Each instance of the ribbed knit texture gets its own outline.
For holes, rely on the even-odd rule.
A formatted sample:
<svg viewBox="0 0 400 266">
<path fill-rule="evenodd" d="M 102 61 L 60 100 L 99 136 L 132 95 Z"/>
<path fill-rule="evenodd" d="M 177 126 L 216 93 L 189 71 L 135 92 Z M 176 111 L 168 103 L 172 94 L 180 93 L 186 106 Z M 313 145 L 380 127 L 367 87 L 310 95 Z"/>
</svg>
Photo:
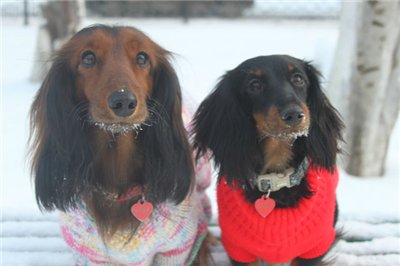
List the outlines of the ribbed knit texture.
<svg viewBox="0 0 400 266">
<path fill-rule="evenodd" d="M 217 195 L 219 214 L 219 222 L 221 229 L 221 239 L 224 247 L 230 257 L 239 262 L 251 262 L 259 258 L 270 263 L 282 263 L 287 262 L 297 257 L 308 259 L 320 256 L 326 252 L 335 240 L 334 216 L 336 201 L 335 193 L 338 181 L 338 174 L 337 170 L 332 174 L 325 169 L 317 170 L 309 167 L 306 178 L 314 195 L 308 199 L 301 199 L 297 207 L 293 208 L 276 208 L 265 218 L 261 217 L 255 209 L 254 204 L 247 201 L 242 189 L 237 186 L 229 187 L 223 178 L 217 188 Z"/>
</svg>

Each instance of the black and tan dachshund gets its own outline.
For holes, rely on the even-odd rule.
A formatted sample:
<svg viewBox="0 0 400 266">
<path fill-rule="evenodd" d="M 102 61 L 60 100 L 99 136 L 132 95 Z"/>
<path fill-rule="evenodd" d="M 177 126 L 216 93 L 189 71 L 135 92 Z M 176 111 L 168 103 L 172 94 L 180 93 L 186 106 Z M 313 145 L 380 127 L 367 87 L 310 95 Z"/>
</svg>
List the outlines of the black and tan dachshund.
<svg viewBox="0 0 400 266">
<path fill-rule="evenodd" d="M 202 102 L 195 115 L 193 135 L 195 148 L 199 156 L 210 149 L 219 173 L 217 194 L 219 209 L 219 220 L 222 232 L 221 240 L 234 265 L 244 265 L 262 260 L 273 263 L 292 261 L 292 265 L 320 265 L 323 257 L 331 247 L 336 237 L 335 226 L 338 212 L 335 193 L 338 179 L 336 167 L 336 156 L 339 151 L 338 142 L 342 140 L 341 132 L 344 126 L 338 113 L 321 90 L 319 72 L 308 62 L 285 55 L 258 56 L 247 60 L 223 76 L 212 93 Z"/>
</svg>

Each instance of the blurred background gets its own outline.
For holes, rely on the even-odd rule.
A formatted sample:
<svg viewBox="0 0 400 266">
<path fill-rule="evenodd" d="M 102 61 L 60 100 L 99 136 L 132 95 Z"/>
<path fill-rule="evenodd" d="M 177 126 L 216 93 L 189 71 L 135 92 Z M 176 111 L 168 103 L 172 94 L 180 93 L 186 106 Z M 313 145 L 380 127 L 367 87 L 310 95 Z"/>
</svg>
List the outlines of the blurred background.
<svg viewBox="0 0 400 266">
<path fill-rule="evenodd" d="M 344 152 L 339 161 L 341 177 L 338 193 L 340 212 L 340 225 L 346 234 L 331 253 L 337 258 L 335 265 L 400 265 L 400 124 L 399 120 L 400 90 L 400 2 L 396 0 L 360 1 L 333 0 L 329 1 L 299 0 L 284 1 L 262 0 L 230 1 L 103 1 L 76 0 L 64 1 L 2 0 L 1 5 L 1 187 L 1 265 L 72 265 L 72 256 L 58 233 L 57 214 L 41 214 L 36 207 L 26 153 L 29 128 L 28 113 L 31 102 L 51 63 L 50 58 L 72 35 L 83 27 L 97 23 L 134 26 L 145 32 L 148 36 L 175 55 L 173 63 L 181 83 L 188 108 L 193 111 L 215 85 L 219 77 L 248 58 L 271 54 L 287 54 L 310 61 L 322 72 L 324 91 L 346 121 Z M 212 251 L 218 265 L 230 265 L 222 248 L 218 246 Z M 217 210 L 215 204 L 211 229 L 218 237 Z M 214 198 L 214 186 L 208 190 L 210 197 Z"/>
</svg>

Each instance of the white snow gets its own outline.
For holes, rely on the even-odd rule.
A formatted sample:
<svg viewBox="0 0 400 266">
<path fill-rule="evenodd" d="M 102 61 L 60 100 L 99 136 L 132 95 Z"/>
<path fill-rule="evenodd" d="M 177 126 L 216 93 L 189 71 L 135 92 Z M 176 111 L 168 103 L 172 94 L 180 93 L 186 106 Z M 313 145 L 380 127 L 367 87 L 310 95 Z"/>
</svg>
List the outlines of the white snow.
<svg viewBox="0 0 400 266">
<path fill-rule="evenodd" d="M 357 241 L 365 241 L 370 240 L 375 238 L 390 237 L 388 236 L 400 237 L 399 225 L 396 223 L 385 222 L 376 224 L 356 221 L 351 220 L 349 221 L 342 221 L 338 222 L 338 228 L 343 228 L 343 233 L 346 239 L 350 241 L 352 240 Z"/>
<path fill-rule="evenodd" d="M 379 255 L 394 254 L 398 251 L 398 247 L 400 243 L 400 239 L 395 237 L 389 237 L 383 238 L 375 239 L 371 241 L 359 243 L 355 242 L 347 242 L 341 241 L 338 243 L 337 250 L 339 252 L 356 255 L 358 256 L 363 255 Z"/>
<path fill-rule="evenodd" d="M 398 254 L 380 255 L 374 255 L 360 256 L 348 254 L 339 254 L 336 256 L 336 260 L 335 264 L 337 265 L 344 266 L 395 266 L 400 264 L 399 256 Z"/>
<path fill-rule="evenodd" d="M 5 221 L 3 220 L 2 224 L 3 228 L 2 237 L 23 237 L 27 236 L 44 237 L 51 237 L 60 236 L 56 232 L 59 230 L 59 225 L 57 220 L 51 221 L 52 220 L 38 221 L 29 220 L 17 221 L 14 220 L 10 221 Z"/>
<path fill-rule="evenodd" d="M 69 266 L 74 265 L 73 260 L 73 256 L 69 251 L 63 252 L 46 251 L 42 252 L 28 251 L 23 251 L 19 250 L 21 251 L 15 252 L 5 251 L 2 253 L 4 260 L 2 260 L 4 266 L 55 266 L 55 265 L 60 266 Z M 29 239 L 26 240 L 29 242 Z"/>
<path fill-rule="evenodd" d="M 1 254 L 1 265 L 72 265 L 72 254 L 59 236 L 56 213 L 42 215 L 37 208 L 30 178 L 29 166 L 26 159 L 29 124 L 28 113 L 34 95 L 40 84 L 29 83 L 38 29 L 41 21 L 36 19 L 27 27 L 22 26 L 22 18 L 3 18 L 1 32 L 1 202 L 1 232 L 0 236 Z M 181 20 L 169 19 L 158 20 L 150 19 L 92 19 L 85 20 L 84 24 L 103 23 L 130 25 L 138 27 L 164 47 L 175 53 L 175 64 L 183 89 L 199 103 L 210 91 L 224 72 L 234 67 L 247 58 L 269 54 L 287 54 L 313 61 L 319 66 L 328 81 L 338 34 L 338 21 L 297 21 L 250 19 L 223 20 L 213 19 L 194 19 L 185 24 Z M 335 265 L 400 265 L 400 137 L 400 123 L 398 122 L 390 144 L 385 176 L 365 179 L 349 176 L 341 170 L 341 178 L 338 190 L 338 196 L 340 211 L 340 226 L 344 232 L 344 240 L 341 240 L 331 254 L 337 258 Z M 219 265 L 228 265 L 226 256 L 219 245 L 214 252 Z M 208 192 L 213 197 L 214 221 L 216 220 L 214 185 Z M 221 230 L 214 225 L 210 230 L 218 236 Z"/>
</svg>

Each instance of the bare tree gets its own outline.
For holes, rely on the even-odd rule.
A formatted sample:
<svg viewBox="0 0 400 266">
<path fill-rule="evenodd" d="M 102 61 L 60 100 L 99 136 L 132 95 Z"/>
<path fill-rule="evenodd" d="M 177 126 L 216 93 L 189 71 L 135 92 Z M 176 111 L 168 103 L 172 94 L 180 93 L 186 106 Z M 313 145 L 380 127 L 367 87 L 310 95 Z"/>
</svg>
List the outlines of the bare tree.
<svg viewBox="0 0 400 266">
<path fill-rule="evenodd" d="M 42 14 L 45 19 L 46 23 L 40 27 L 38 34 L 35 63 L 31 77 L 31 81 L 41 81 L 49 68 L 49 60 L 52 54 L 61 47 L 64 42 L 79 29 L 84 13 L 84 0 L 67 0 L 63 1 L 48 1 L 41 6 Z"/>
<path fill-rule="evenodd" d="M 29 17 L 28 4 L 28 0 L 24 0 L 23 5 L 24 7 L 23 11 L 24 9 L 24 24 L 25 26 L 29 25 Z"/>
<path fill-rule="evenodd" d="M 400 99 L 400 2 L 396 0 L 389 1 L 381 0 L 372 0 L 350 3 L 344 3 L 341 21 L 341 29 L 336 55 L 336 62 L 334 66 L 329 88 L 329 92 L 339 108 L 346 121 L 346 145 L 345 149 L 348 155 L 344 161 L 346 170 L 350 174 L 358 176 L 379 176 L 383 174 L 388 145 L 393 128 L 399 115 Z"/>
</svg>

